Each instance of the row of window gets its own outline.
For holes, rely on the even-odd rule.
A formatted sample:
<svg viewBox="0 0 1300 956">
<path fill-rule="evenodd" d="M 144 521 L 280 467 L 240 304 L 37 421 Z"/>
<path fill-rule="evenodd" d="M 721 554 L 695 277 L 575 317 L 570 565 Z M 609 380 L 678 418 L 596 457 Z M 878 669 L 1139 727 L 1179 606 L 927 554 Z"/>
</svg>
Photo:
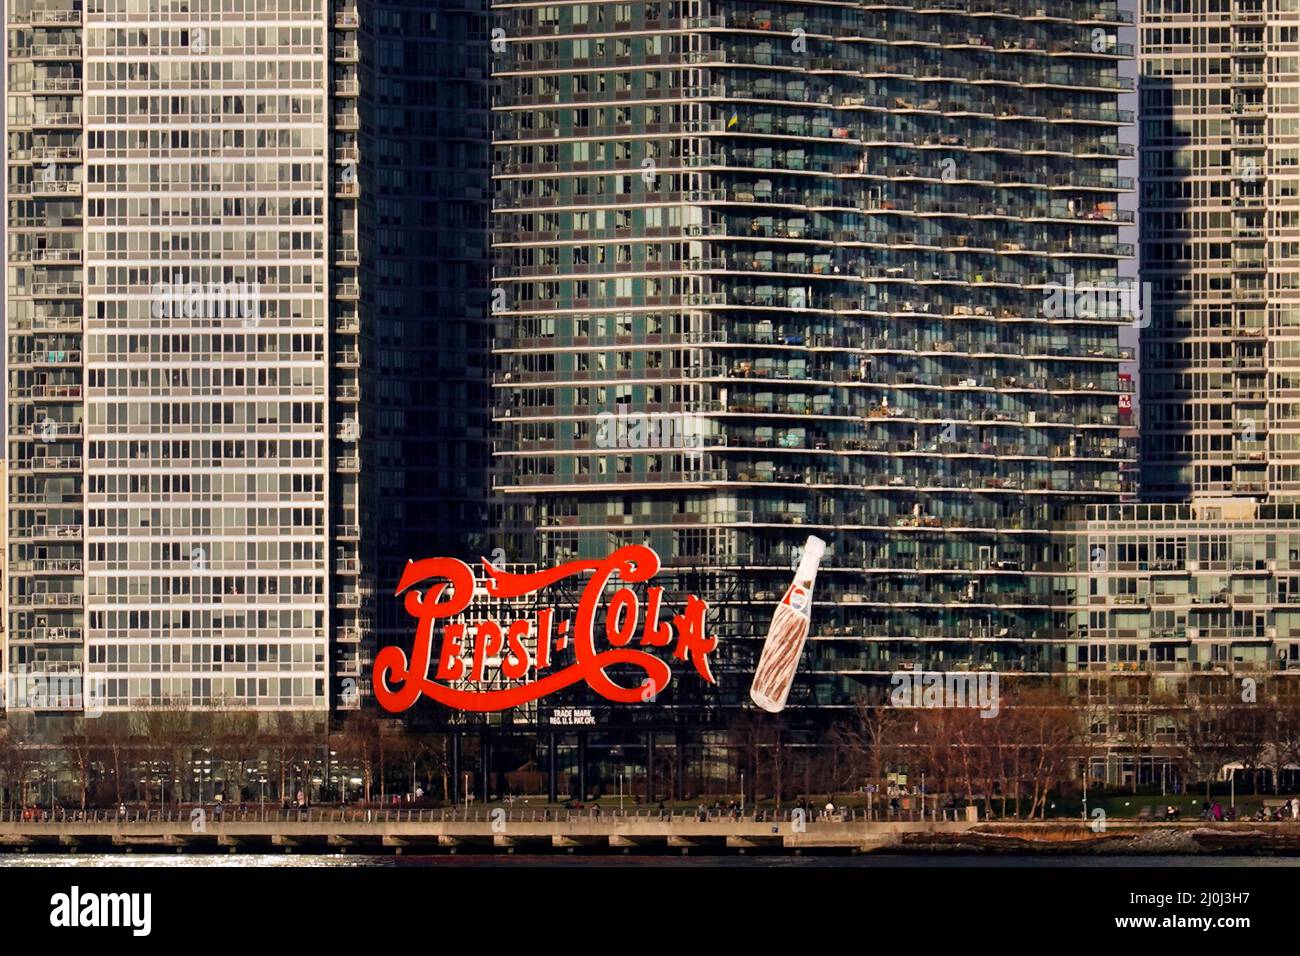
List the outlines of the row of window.
<svg viewBox="0 0 1300 956">
<path fill-rule="evenodd" d="M 92 680 L 88 688 L 86 705 L 134 710 L 144 707 L 180 706 L 187 707 L 216 707 L 240 705 L 274 708 L 324 708 L 326 704 L 325 680 L 318 678 L 226 678 L 99 678 Z"/>
<path fill-rule="evenodd" d="M 172 468 L 179 462 L 212 462 L 211 467 L 221 467 L 223 462 L 241 462 L 247 467 L 254 467 L 256 462 L 265 462 L 267 467 L 318 467 L 324 461 L 325 443 L 319 439 L 259 439 L 255 440 L 237 439 L 212 440 L 206 439 L 169 440 L 160 438 L 151 440 L 95 440 L 88 443 L 87 456 L 91 463 L 103 462 L 108 469 Z"/>
<path fill-rule="evenodd" d="M 87 525 L 89 536 L 100 537 L 96 529 L 108 529 L 107 537 L 129 535 L 175 537 L 194 535 L 204 539 L 219 536 L 262 535 L 272 537 L 279 533 L 287 538 L 297 534 L 322 534 L 326 525 L 324 507 L 244 507 L 237 501 L 230 504 L 216 503 L 206 507 L 164 506 L 149 508 L 92 508 L 87 510 Z"/>
<path fill-rule="evenodd" d="M 239 596 L 251 601 L 269 597 L 320 597 L 326 593 L 324 576 L 304 575 L 257 576 L 253 575 L 217 575 L 205 573 L 206 561 L 201 547 L 194 547 L 194 573 L 179 576 L 162 574 L 146 576 L 89 574 L 86 579 L 90 599 L 104 598 L 110 601 L 122 601 L 167 598 L 204 601 L 225 596 Z"/>
</svg>

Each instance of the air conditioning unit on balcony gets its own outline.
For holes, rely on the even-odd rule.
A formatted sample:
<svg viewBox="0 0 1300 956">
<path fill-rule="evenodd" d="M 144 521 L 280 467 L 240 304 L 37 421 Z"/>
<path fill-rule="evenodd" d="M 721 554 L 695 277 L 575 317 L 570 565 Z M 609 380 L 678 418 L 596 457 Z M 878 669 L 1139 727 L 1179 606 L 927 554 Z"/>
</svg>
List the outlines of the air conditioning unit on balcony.
<svg viewBox="0 0 1300 956">
<path fill-rule="evenodd" d="M 1195 573 L 1199 571 L 1199 561 L 1186 561 L 1186 570 L 1190 572 Z"/>
<path fill-rule="evenodd" d="M 1186 635 L 1189 640 L 1195 640 L 1199 638 L 1199 628 L 1188 628 L 1186 631 Z"/>
</svg>

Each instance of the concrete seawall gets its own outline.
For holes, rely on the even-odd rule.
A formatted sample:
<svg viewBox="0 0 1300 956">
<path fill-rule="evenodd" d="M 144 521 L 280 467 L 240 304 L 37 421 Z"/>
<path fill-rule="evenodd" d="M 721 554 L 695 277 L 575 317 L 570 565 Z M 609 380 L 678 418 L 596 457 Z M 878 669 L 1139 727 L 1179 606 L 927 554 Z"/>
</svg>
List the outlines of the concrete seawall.
<svg viewBox="0 0 1300 956">
<path fill-rule="evenodd" d="M 1082 822 L 1024 822 L 886 821 L 862 819 L 756 820 L 716 816 L 703 821 L 692 815 L 629 814 L 453 813 L 446 811 L 315 811 L 240 815 L 190 814 L 175 811 L 119 817 L 111 813 L 89 814 L 82 819 L 36 821 L 0 818 L 0 853 L 160 852 L 211 853 L 265 852 L 444 853 L 660 853 L 697 854 L 742 853 L 989 852 L 1086 854 L 1093 853 L 1300 853 L 1300 824 L 1115 823 L 1098 833 Z"/>
<path fill-rule="evenodd" d="M 864 852 L 898 845 L 904 834 L 961 833 L 973 824 L 936 821 L 889 822 L 860 819 L 760 820 L 714 816 L 703 821 L 692 815 L 551 813 L 502 811 L 496 814 L 401 811 L 315 811 L 218 817 L 214 814 L 157 813 L 120 819 L 106 813 L 81 820 L 0 820 L 0 851 L 43 852 L 58 849 L 89 852 L 174 850 L 180 852 L 352 851 L 359 852 L 677 852 Z"/>
</svg>

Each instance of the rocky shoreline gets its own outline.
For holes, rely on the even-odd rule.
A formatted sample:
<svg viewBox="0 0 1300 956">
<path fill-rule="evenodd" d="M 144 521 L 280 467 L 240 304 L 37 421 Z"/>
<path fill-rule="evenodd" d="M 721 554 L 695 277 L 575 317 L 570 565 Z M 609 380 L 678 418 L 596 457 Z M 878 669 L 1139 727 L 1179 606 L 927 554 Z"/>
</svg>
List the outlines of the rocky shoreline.
<svg viewBox="0 0 1300 956">
<path fill-rule="evenodd" d="M 898 842 L 889 848 L 891 852 L 982 852 L 1070 854 L 1235 854 L 1273 854 L 1300 855 L 1300 825 L 1243 823 L 1209 824 L 1198 822 L 1176 824 L 1119 824 L 1097 831 L 1084 824 L 1040 823 L 996 823 L 980 824 L 963 832 L 902 833 Z"/>
</svg>

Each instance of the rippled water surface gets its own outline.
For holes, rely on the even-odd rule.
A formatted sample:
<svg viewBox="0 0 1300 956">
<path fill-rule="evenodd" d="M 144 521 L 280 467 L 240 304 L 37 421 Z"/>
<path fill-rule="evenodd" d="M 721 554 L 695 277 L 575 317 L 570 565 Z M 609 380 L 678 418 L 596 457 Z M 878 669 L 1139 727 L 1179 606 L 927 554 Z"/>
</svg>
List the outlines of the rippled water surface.
<svg viewBox="0 0 1300 956">
<path fill-rule="evenodd" d="M 783 856 L 559 855 L 507 855 L 503 854 L 411 856 L 336 854 L 254 854 L 230 855 L 174 854 L 0 854 L 0 867 L 355 867 L 582 867 L 605 866 L 630 867 L 829 867 L 852 868 L 911 867 L 1196 867 L 1300 867 L 1300 857 L 1248 856 L 1133 855 L 913 854 L 868 854 L 856 856 Z"/>
</svg>

